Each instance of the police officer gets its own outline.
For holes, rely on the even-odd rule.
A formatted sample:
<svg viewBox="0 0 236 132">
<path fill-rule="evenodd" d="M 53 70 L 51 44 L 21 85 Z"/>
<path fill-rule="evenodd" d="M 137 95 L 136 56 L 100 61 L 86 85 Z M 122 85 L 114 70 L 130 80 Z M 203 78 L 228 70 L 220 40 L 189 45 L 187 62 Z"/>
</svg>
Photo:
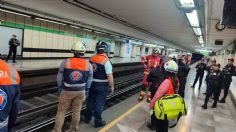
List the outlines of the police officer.
<svg viewBox="0 0 236 132">
<path fill-rule="evenodd" d="M 185 91 L 185 87 L 187 79 L 188 74 L 190 70 L 189 66 L 186 61 L 186 58 L 180 58 L 178 65 L 178 74 L 177 74 L 179 81 L 180 84 L 179 89 L 179 95 L 184 98 Z"/>
<path fill-rule="evenodd" d="M 6 63 L 1 59 L 0 60 L 0 132 L 8 132 L 13 131 L 12 129 L 17 116 L 18 111 L 18 107 L 20 98 L 20 78 L 18 73 L 15 68 L 11 65 Z"/>
<path fill-rule="evenodd" d="M 80 113 L 84 100 L 85 102 L 86 95 L 85 95 L 89 88 L 91 84 L 92 80 L 93 70 L 91 65 L 84 57 L 84 56 L 86 49 L 85 45 L 80 41 L 79 41 L 73 45 L 71 51 L 74 52 L 74 57 L 66 59 L 63 61 L 59 68 L 59 71 L 57 76 L 57 80 L 59 91 L 61 91 L 59 99 L 58 109 L 56 117 L 55 125 L 53 131 L 54 132 L 61 132 L 62 127 L 64 122 L 64 119 L 65 115 L 69 108 L 71 108 L 73 115 L 72 113 L 72 118 L 70 127 L 70 131 L 78 131 L 78 126 L 80 119 Z"/>
<path fill-rule="evenodd" d="M 209 65 L 206 67 L 207 74 L 205 80 L 206 81 L 206 85 L 208 81 L 208 77 L 210 73 L 210 71 L 214 69 L 214 66 L 216 65 L 216 60 L 214 59 L 210 61 Z M 206 94 L 207 91 L 205 93 L 202 94 Z M 206 89 L 206 90 L 208 90 Z"/>
<path fill-rule="evenodd" d="M 209 100 L 209 99 L 212 95 L 213 93 L 214 97 L 214 101 L 212 107 L 212 108 L 216 108 L 218 99 L 219 99 L 220 90 L 222 83 L 221 84 L 222 80 L 221 82 L 222 78 L 222 75 L 220 69 L 220 64 L 216 64 L 213 68 L 214 69 L 210 70 L 209 75 L 207 78 L 207 88 L 205 100 L 203 105 L 202 106 L 203 109 L 207 109 L 207 104 Z"/>
<path fill-rule="evenodd" d="M 149 74 L 147 78 L 147 82 L 151 83 L 150 84 L 150 86 L 149 90 L 151 93 L 151 100 L 154 97 L 157 90 L 157 89 L 162 82 L 163 82 L 165 77 L 164 72 L 164 68 L 162 62 L 161 64 L 152 70 Z M 148 123 L 147 127 L 151 129 L 151 130 L 155 130 L 156 128 L 156 119 L 155 114 L 152 114 L 151 117 L 151 123 Z"/>
<path fill-rule="evenodd" d="M 85 114 L 85 123 L 89 123 L 92 117 L 93 116 L 94 116 L 95 122 L 95 128 L 101 127 L 105 125 L 106 125 L 106 123 L 102 118 L 102 114 L 106 100 L 106 97 L 114 92 L 114 86 L 112 70 L 112 66 L 106 54 L 105 55 L 107 48 L 107 44 L 104 42 L 97 42 L 96 47 L 97 54 L 91 57 L 90 60 L 92 64 L 94 72 L 93 76 L 93 80 L 89 93 L 89 95 L 87 103 L 87 108 Z"/>
<path fill-rule="evenodd" d="M 229 58 L 228 60 L 228 64 L 222 69 L 223 79 L 224 96 L 223 97 L 220 101 L 220 103 L 225 103 L 225 100 L 228 94 L 228 91 L 230 87 L 230 85 L 232 81 L 232 76 L 236 76 L 236 69 L 234 65 L 233 66 L 234 60 L 233 58 Z"/>
<path fill-rule="evenodd" d="M 9 53 L 6 59 L 6 61 L 7 63 L 9 59 L 12 55 L 13 53 L 13 63 L 16 63 L 15 59 L 16 60 L 17 47 L 20 45 L 19 40 L 16 39 L 17 36 L 16 35 L 12 35 L 12 37 L 9 41 Z"/>
<path fill-rule="evenodd" d="M 206 69 L 206 64 L 204 63 L 204 59 L 202 59 L 201 62 L 196 65 L 197 70 L 195 71 L 197 72 L 195 78 L 193 85 L 190 87 L 194 88 L 196 83 L 197 83 L 197 82 L 199 78 L 199 88 L 197 89 L 200 89 L 202 84 L 202 81 L 204 76 L 204 72 Z"/>
</svg>

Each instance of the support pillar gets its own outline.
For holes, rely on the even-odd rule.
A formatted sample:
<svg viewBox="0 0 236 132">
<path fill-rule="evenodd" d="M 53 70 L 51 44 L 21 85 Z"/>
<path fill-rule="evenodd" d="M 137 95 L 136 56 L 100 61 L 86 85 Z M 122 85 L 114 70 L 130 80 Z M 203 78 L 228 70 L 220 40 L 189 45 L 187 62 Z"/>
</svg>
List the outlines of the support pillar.
<svg viewBox="0 0 236 132">
<path fill-rule="evenodd" d="M 137 53 L 136 54 L 137 46 L 138 45 L 133 44 L 132 47 L 132 52 L 131 57 L 135 58 Z"/>
</svg>

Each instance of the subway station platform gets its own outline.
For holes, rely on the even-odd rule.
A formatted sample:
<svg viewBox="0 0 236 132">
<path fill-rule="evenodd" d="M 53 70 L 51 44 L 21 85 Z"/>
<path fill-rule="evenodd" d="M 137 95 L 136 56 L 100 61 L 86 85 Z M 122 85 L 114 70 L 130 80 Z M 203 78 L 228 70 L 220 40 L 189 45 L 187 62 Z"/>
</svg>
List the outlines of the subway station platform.
<svg viewBox="0 0 236 132">
<path fill-rule="evenodd" d="M 10 60 L 9 59 L 8 63 L 11 63 L 15 66 L 18 71 L 24 71 L 33 70 L 37 70 L 48 69 L 60 67 L 58 66 L 62 63 L 63 59 L 39 59 L 37 60 L 33 59 L 31 60 L 17 60 L 17 63 L 12 63 L 13 62 Z M 110 59 L 113 64 L 122 63 L 135 62 L 139 62 L 141 61 L 140 57 L 132 58 L 123 58 L 115 57 Z"/>
<path fill-rule="evenodd" d="M 178 124 L 175 128 L 169 129 L 170 132 L 232 132 L 236 130 L 236 111 L 230 96 L 228 96 L 225 104 L 218 103 L 218 107 L 215 109 L 211 109 L 212 99 L 208 104 L 208 109 L 204 110 L 200 107 L 203 103 L 205 97 L 202 93 L 206 90 L 205 82 L 200 90 L 196 89 L 198 88 L 193 89 L 190 87 L 194 80 L 195 74 L 195 68 L 191 68 L 191 70 L 189 74 L 185 92 L 186 96 L 185 96 L 188 106 L 188 115 L 181 118 Z M 96 129 L 90 126 L 94 123 L 87 125 L 82 122 L 80 125 L 80 131 L 82 132 L 86 131 L 93 132 L 99 131 L 97 132 L 152 132 L 146 126 L 150 119 L 148 105 L 145 101 L 139 102 L 137 101 L 138 95 L 135 95 L 129 98 L 114 106 L 106 110 L 103 114 L 104 119 L 107 121 L 107 125 L 104 128 Z M 231 89 L 236 87 L 235 81 L 231 84 Z"/>
</svg>

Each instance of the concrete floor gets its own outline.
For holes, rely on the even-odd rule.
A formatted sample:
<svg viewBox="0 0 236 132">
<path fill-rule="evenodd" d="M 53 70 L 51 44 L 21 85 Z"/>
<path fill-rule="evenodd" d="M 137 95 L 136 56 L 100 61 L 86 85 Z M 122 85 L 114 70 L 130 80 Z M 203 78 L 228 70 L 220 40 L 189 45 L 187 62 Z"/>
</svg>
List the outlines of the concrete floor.
<svg viewBox="0 0 236 132">
<path fill-rule="evenodd" d="M 232 103 L 231 99 L 228 97 L 225 104 L 218 104 L 218 106 L 215 110 L 211 108 L 212 103 L 210 101 L 208 104 L 208 109 L 204 110 L 200 107 L 203 103 L 204 99 L 204 95 L 202 94 L 205 90 L 205 84 L 203 83 L 201 90 L 189 88 L 193 82 L 195 75 L 195 68 L 192 68 L 189 75 L 186 87 L 186 100 L 188 104 L 188 115 L 181 118 L 178 124 L 175 128 L 169 129 L 170 132 L 232 132 L 236 131 L 236 113 L 235 108 Z M 148 106 L 147 102 L 143 102 L 135 109 L 129 114 L 122 117 L 122 115 L 134 106 L 138 104 L 136 100 L 138 96 L 136 95 L 124 101 L 105 111 L 103 115 L 107 122 L 112 122 L 105 128 L 101 128 L 99 132 L 151 132 L 146 126 L 147 122 L 150 120 Z M 80 132 L 92 132 L 99 131 L 99 129 L 95 129 L 90 126 L 92 125 L 86 125 L 82 123 L 80 126 Z"/>
</svg>

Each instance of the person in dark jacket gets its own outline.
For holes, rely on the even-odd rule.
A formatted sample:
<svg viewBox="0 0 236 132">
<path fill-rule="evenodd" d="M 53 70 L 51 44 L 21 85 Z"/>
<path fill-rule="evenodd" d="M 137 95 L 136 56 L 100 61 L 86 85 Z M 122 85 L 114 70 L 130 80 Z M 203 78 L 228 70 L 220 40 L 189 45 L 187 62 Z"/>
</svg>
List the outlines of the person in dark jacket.
<svg viewBox="0 0 236 132">
<path fill-rule="evenodd" d="M 16 35 L 12 35 L 12 37 L 9 41 L 9 53 L 6 59 L 6 61 L 7 63 L 9 59 L 12 55 L 13 53 L 13 63 L 16 63 L 15 59 L 16 60 L 17 47 L 20 45 L 19 40 L 16 39 L 17 36 Z"/>
<path fill-rule="evenodd" d="M 187 65 L 186 60 L 185 58 L 181 58 L 179 61 L 178 68 L 178 74 L 177 74 L 179 81 L 180 84 L 179 89 L 179 95 L 183 98 L 184 98 L 185 88 L 186 83 L 188 74 L 190 70 L 190 68 L 188 64 Z"/>
<path fill-rule="evenodd" d="M 224 91 L 224 95 L 222 99 L 221 98 L 220 103 L 225 103 L 225 100 L 228 94 L 228 91 L 230 87 L 230 85 L 232 81 L 232 76 L 236 76 L 236 67 L 232 64 L 234 63 L 234 59 L 233 58 L 229 58 L 228 60 L 228 64 L 222 69 L 223 79 L 223 81 L 222 79 L 224 85 L 223 86 Z"/>
<path fill-rule="evenodd" d="M 13 128 L 15 121 L 17 117 L 18 110 L 20 98 L 20 77 L 16 69 L 10 64 L 8 64 L 1 59 L 0 60 L 0 132 L 10 132 L 14 131 Z"/>
<path fill-rule="evenodd" d="M 151 83 L 150 84 L 150 88 L 149 89 L 151 93 L 151 100 L 154 97 L 157 90 L 157 89 L 162 82 L 163 82 L 165 77 L 163 67 L 164 69 L 163 64 L 162 62 L 161 65 L 158 66 L 151 71 L 147 78 L 147 82 Z M 155 130 L 156 128 L 156 118 L 154 114 L 154 112 L 151 116 L 151 123 L 148 123 L 147 127 L 151 129 L 151 130 Z"/>
<path fill-rule="evenodd" d="M 209 100 L 209 99 L 212 95 L 213 93 L 214 97 L 214 101 L 212 107 L 212 108 L 216 108 L 218 99 L 219 99 L 220 91 L 222 83 L 221 82 L 223 81 L 221 81 L 223 77 L 222 78 L 222 74 L 220 70 L 220 64 L 216 64 L 213 68 L 214 69 L 210 70 L 209 75 L 207 78 L 207 90 L 205 100 L 203 105 L 202 106 L 203 109 L 207 109 L 207 104 Z"/>
<path fill-rule="evenodd" d="M 195 71 L 197 72 L 195 78 L 193 85 L 190 87 L 194 88 L 196 83 L 197 83 L 197 82 L 199 78 L 199 88 L 197 89 L 200 89 L 202 84 L 203 76 L 204 78 L 204 73 L 206 69 L 206 64 L 204 63 L 204 59 L 202 59 L 201 62 L 196 65 L 197 70 Z"/>
<path fill-rule="evenodd" d="M 207 75 L 206 75 L 206 78 L 205 80 L 207 85 L 208 80 L 207 80 L 211 70 L 213 70 L 216 63 L 216 60 L 214 59 L 210 61 L 209 65 L 206 67 Z M 207 91 L 204 93 L 203 94 L 206 94 Z M 207 89 L 206 89 L 207 90 Z"/>
</svg>

